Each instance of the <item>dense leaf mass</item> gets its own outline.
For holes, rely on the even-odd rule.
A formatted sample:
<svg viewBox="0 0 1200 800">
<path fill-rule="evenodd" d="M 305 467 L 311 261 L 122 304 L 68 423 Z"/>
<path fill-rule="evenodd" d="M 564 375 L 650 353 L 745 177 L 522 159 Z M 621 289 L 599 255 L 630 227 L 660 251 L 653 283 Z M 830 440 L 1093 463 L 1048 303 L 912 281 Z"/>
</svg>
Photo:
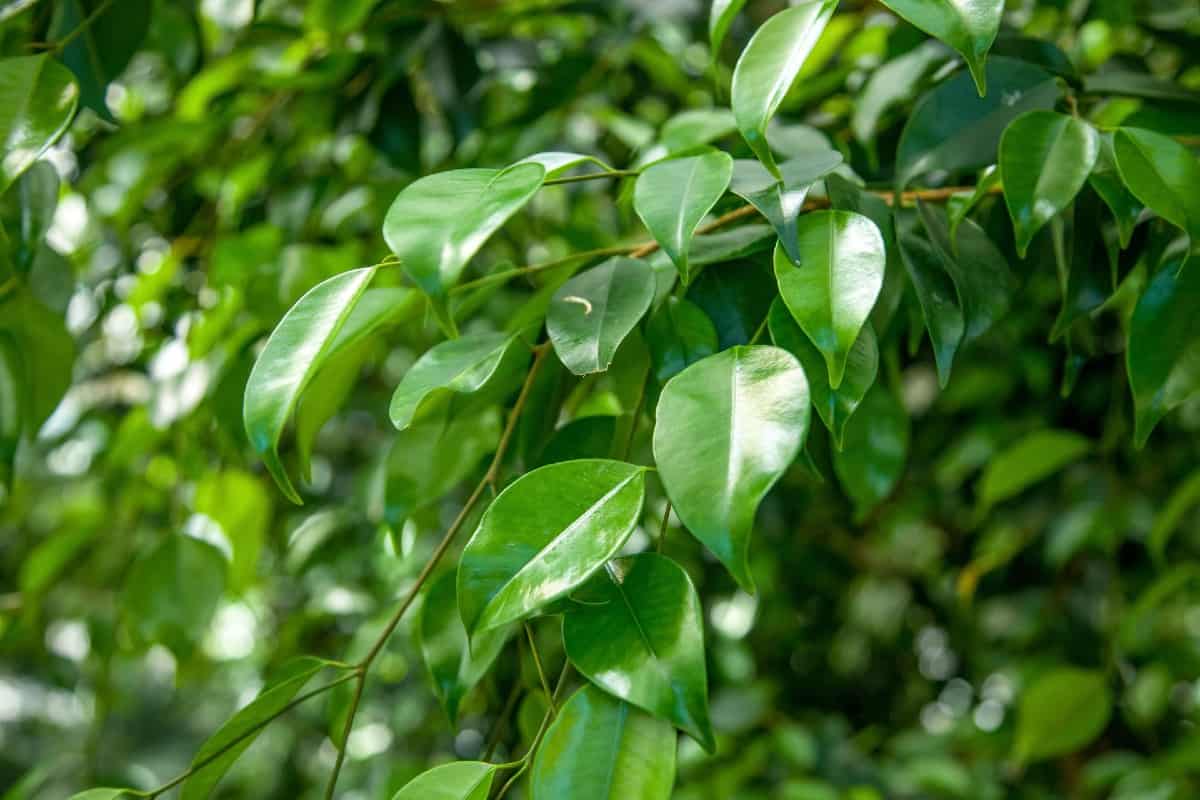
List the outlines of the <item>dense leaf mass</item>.
<svg viewBox="0 0 1200 800">
<path fill-rule="evenodd" d="M 1198 0 L 0 0 L 0 795 L 4 800 L 205 798 L 405 800 L 1188 800 L 1200 796 L 1200 10 Z"/>
</svg>

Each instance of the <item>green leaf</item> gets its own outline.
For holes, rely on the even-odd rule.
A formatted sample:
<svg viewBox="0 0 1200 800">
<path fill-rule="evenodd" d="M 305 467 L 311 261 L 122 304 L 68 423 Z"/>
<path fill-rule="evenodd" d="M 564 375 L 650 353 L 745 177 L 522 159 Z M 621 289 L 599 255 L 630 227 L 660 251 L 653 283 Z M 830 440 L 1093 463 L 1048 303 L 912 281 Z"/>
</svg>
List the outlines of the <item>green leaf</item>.
<svg viewBox="0 0 1200 800">
<path fill-rule="evenodd" d="M 295 412 L 295 435 L 301 471 L 307 481 L 310 477 L 312 450 L 317 436 L 324 425 L 339 409 L 353 388 L 355 380 L 370 353 L 369 340 L 385 326 L 415 313 L 420 306 L 420 296 L 416 291 L 399 288 L 373 288 L 363 293 L 322 359 L 323 365 L 311 379 L 309 385 L 298 401 Z"/>
<path fill-rule="evenodd" d="M 1052 430 L 1041 430 L 1029 434 L 993 458 L 988 464 L 980 480 L 978 491 L 980 504 L 985 509 L 1019 494 L 1027 488 L 1057 472 L 1086 455 L 1091 448 L 1091 442 L 1086 438 L 1070 431 Z"/>
<path fill-rule="evenodd" d="M 119 788 L 94 788 L 71 796 L 68 800 L 118 800 L 128 795 L 136 796 L 134 790 Z"/>
<path fill-rule="evenodd" d="M 15 338 L 5 331 L 0 331 L 0 487 L 7 489 L 11 486 L 13 468 L 20 443 L 23 421 L 22 410 L 23 376 L 24 366 L 19 346 Z"/>
<path fill-rule="evenodd" d="M 744 5 L 746 0 L 713 0 L 710 11 L 708 27 L 711 58 L 715 62 L 719 55 L 721 46 L 732 23 Z"/>
<path fill-rule="evenodd" d="M 953 56 L 939 41 L 925 41 L 910 51 L 885 63 L 873 72 L 854 102 L 850 127 L 858 141 L 865 144 L 873 141 L 880 130 L 881 121 L 890 109 L 905 105 L 915 97 L 927 75 L 936 67 Z"/>
<path fill-rule="evenodd" d="M 702 615 L 699 599 L 687 573 L 677 563 L 657 554 L 646 553 L 610 562 L 605 571 L 596 575 L 574 597 L 563 618 L 563 641 L 568 658 L 585 677 L 611 694 L 679 727 L 698 741 L 709 753 L 714 751 L 715 743 L 709 718 Z"/>
<path fill-rule="evenodd" d="M 1186 147 L 1167 136 L 1152 131 L 1135 128 L 1122 128 L 1114 134 L 1114 153 L 1117 168 L 1126 186 L 1149 209 L 1188 234 L 1194 247 L 1200 246 L 1200 175 L 1200 162 Z"/>
<path fill-rule="evenodd" d="M 905 271 L 900 257 L 892 208 L 882 198 L 863 190 L 835 172 L 826 177 L 825 184 L 832 208 L 862 214 L 874 222 L 882 235 L 885 243 L 886 261 L 884 282 L 871 316 L 872 323 L 878 331 L 886 331 L 905 293 Z"/>
<path fill-rule="evenodd" d="M 121 75 L 144 40 L 149 29 L 152 12 L 152 0 L 122 0 L 118 7 L 103 0 L 63 0 L 56 4 L 55 13 L 50 29 L 51 39 L 59 39 L 78 31 L 62 50 L 61 58 L 78 79 L 80 101 L 107 122 L 116 123 L 106 103 L 106 91 L 110 83 Z"/>
<path fill-rule="evenodd" d="M 578 153 L 555 151 L 538 152 L 522 159 L 517 164 L 533 163 L 541 165 L 545 171 L 544 179 L 548 180 L 557 177 L 574 168 L 584 164 L 594 164 L 604 171 L 612 171 L 611 167 L 593 156 Z"/>
<path fill-rule="evenodd" d="M 833 210 L 808 213 L 797 222 L 797 251 L 802 255 L 799 263 L 793 263 L 782 245 L 777 245 L 774 257 L 774 270 L 782 299 L 800 327 L 822 354 L 827 366 L 830 386 L 835 389 L 840 386 L 850 352 L 877 299 L 883 284 L 886 261 L 883 237 L 875 223 L 867 217 L 853 212 Z"/>
<path fill-rule="evenodd" d="M 812 185 L 840 165 L 843 159 L 840 153 L 831 149 L 813 151 L 805 156 L 791 159 L 780 165 L 781 180 L 776 178 L 755 160 L 741 159 L 735 160 L 731 190 L 751 204 L 770 222 L 792 261 L 798 264 L 801 260 L 796 227 L 806 197 Z"/>
<path fill-rule="evenodd" d="M 272 513 L 271 499 L 258 479 L 242 470 L 230 469 L 208 474 L 196 484 L 193 506 L 195 511 L 206 516 L 219 526 L 231 548 L 230 578 L 232 587 L 239 590 L 248 587 L 258 575 L 258 561 L 263 543 L 268 535 Z"/>
<path fill-rule="evenodd" d="M 399 431 L 393 442 L 385 464 L 384 519 L 395 530 L 399 530 L 410 515 L 435 503 L 475 470 L 483 457 L 494 451 L 500 437 L 501 427 L 500 412 L 494 408 L 486 408 L 476 413 L 467 413 L 470 409 L 458 409 L 451 403 Z"/>
<path fill-rule="evenodd" d="M 164 644 L 180 658 L 186 658 L 205 634 L 225 587 L 226 561 L 216 547 L 186 535 L 168 533 L 165 539 L 147 555 L 134 563 L 124 584 L 121 600 L 122 616 L 136 644 L 142 646 L 157 643 Z"/>
<path fill-rule="evenodd" d="M 1001 185 L 1000 172 L 996 164 L 986 168 L 979 174 L 974 189 L 969 193 L 951 195 L 947 202 L 947 215 L 949 219 L 949 238 L 954 242 L 957 238 L 957 231 L 962 222 L 966 219 L 969 213 L 976 208 L 983 199 Z"/>
<path fill-rule="evenodd" d="M 304 389 L 325 362 L 331 347 L 377 269 L 369 267 L 335 275 L 309 290 L 284 316 L 272 333 L 254 365 L 246 385 L 242 419 L 249 439 L 286 497 L 298 504 L 303 504 L 281 461 L 278 450 L 283 430 Z"/>
<path fill-rule="evenodd" d="M 438 766 L 419 775 L 399 790 L 392 800 L 487 800 L 498 766 L 484 762 L 460 761 Z"/>
<path fill-rule="evenodd" d="M 202 800 L 210 796 L 219 782 L 238 758 L 260 735 L 266 723 L 281 713 L 313 676 L 328 666 L 330 662 L 312 657 L 300 657 L 284 668 L 284 674 L 265 689 L 252 701 L 240 710 L 205 741 L 192 760 L 195 771 L 186 780 L 180 794 L 180 800 Z"/>
<path fill-rule="evenodd" d="M 1117 225 L 1121 249 L 1128 248 L 1135 228 L 1138 223 L 1145 208 L 1127 188 L 1117 168 L 1112 134 L 1104 133 L 1101 137 L 1102 144 L 1099 158 L 1092 174 L 1089 178 L 1089 183 L 1112 213 Z"/>
<path fill-rule="evenodd" d="M 1115 289 L 1113 275 L 1103 238 L 1096 234 L 1100 229 L 1101 204 L 1096 192 L 1085 189 L 1075 203 L 1062 232 L 1056 231 L 1056 255 L 1060 263 L 1060 283 L 1063 295 L 1063 305 L 1051 331 L 1051 342 L 1065 335 L 1073 323 L 1093 312 L 1105 303 Z"/>
<path fill-rule="evenodd" d="M 1023 764 L 1069 754 L 1085 746 L 1103 732 L 1111 715 L 1112 697 L 1104 675 L 1100 672 L 1069 667 L 1059 667 L 1041 676 L 1022 694 L 1017 711 L 1017 723 L 1013 756 Z"/>
<path fill-rule="evenodd" d="M 524 370 L 530 358 L 529 348 L 516 337 L 501 333 L 470 334 L 439 343 L 424 353 L 408 371 L 392 396 L 389 413 L 393 425 L 401 431 L 409 426 L 420 411 L 439 399 L 453 395 L 468 395 L 482 392 L 489 397 L 494 394 L 506 394 Z"/>
<path fill-rule="evenodd" d="M 675 780 L 676 734 L 670 725 L 610 696 L 594 686 L 587 686 L 576 692 L 562 707 L 547 733 L 534 759 L 531 781 L 533 800 L 553 800 L 567 797 L 578 800 L 668 800 Z"/>
<path fill-rule="evenodd" d="M 884 4 L 918 28 L 944 42 L 964 57 L 981 96 L 987 92 L 987 79 L 985 68 L 987 53 L 997 37 L 1004 9 L 1004 0 L 882 0 Z"/>
<path fill-rule="evenodd" d="M 931 340 L 940 384 L 944 388 L 948 383 L 954 360 L 965 333 L 966 323 L 955 286 L 945 269 L 939 251 L 928 239 L 907 231 L 899 235 L 899 249 Z"/>
<path fill-rule="evenodd" d="M 618 256 L 575 276 L 562 285 L 554 295 L 547 313 L 546 325 L 548 335 L 560 360 L 574 374 L 583 375 L 607 370 L 621 344 L 649 309 L 654 296 L 655 284 L 653 272 L 648 263 L 642 260 Z"/>
<path fill-rule="evenodd" d="M 770 334 L 775 345 L 791 352 L 800 362 L 807 376 L 813 404 L 823 422 L 833 435 L 835 446 L 841 450 L 846 424 L 874 383 L 878 369 L 879 357 L 878 345 L 874 331 L 869 323 L 863 327 L 848 356 L 844 381 L 836 390 L 830 386 L 823 357 L 799 327 L 782 301 L 778 298 L 772 305 L 768 318 Z"/>
<path fill-rule="evenodd" d="M 467 263 L 494 232 L 527 203 L 541 186 L 545 176 L 545 168 L 540 164 L 530 162 L 503 169 L 462 169 L 438 173 L 421 178 L 405 187 L 391 204 L 384 221 L 383 234 L 388 246 L 399 259 L 405 272 L 433 302 L 433 307 L 443 326 L 452 331 L 454 326 L 446 304 L 446 293 L 459 279 Z"/>
<path fill-rule="evenodd" d="M 808 0 L 776 13 L 758 29 L 738 59 L 732 78 L 731 102 L 738 128 L 755 155 L 769 171 L 777 177 L 782 178 L 766 138 L 767 126 L 779 107 L 808 56 L 816 44 L 836 8 L 837 0 Z"/>
<path fill-rule="evenodd" d="M 891 391 L 881 383 L 876 383 L 867 393 L 853 417 L 846 423 L 842 449 L 832 453 L 834 470 L 843 489 L 855 505 L 857 519 L 861 520 L 892 492 L 904 472 L 910 441 L 910 421 L 904 408 Z"/>
<path fill-rule="evenodd" d="M 39 254 L 44 251 L 43 240 L 52 223 L 59 197 L 60 180 L 56 169 L 48 160 L 34 162 L 17 181 L 16 190 L 20 212 L 13 256 L 18 270 L 29 273 Z"/>
<path fill-rule="evenodd" d="M 1059 82 L 1043 69 L 1020 61 L 999 57 L 990 58 L 986 71 L 988 84 L 992 89 L 985 98 L 979 97 L 970 77 L 964 73 L 957 75 L 926 94 L 915 106 L 901 135 L 896 160 L 896 184 L 902 189 L 916 178 L 934 171 L 953 172 L 980 169 L 996 162 L 999 143 L 1003 132 L 1010 122 L 1031 109 L 1052 109 L 1062 92 Z"/>
<path fill-rule="evenodd" d="M 648 321 L 646 327 L 646 338 L 650 351 L 655 378 L 661 385 L 688 366 L 717 352 L 718 346 L 716 329 L 704 311 L 694 304 L 682 298 L 670 297 Z"/>
<path fill-rule="evenodd" d="M 79 90 L 70 71 L 46 54 L 0 59 L 0 195 L 65 133 L 75 113 L 79 98 Z"/>
<path fill-rule="evenodd" d="M 1024 259 L 1032 238 L 1045 224 L 1069 205 L 1086 182 L 1099 156 L 1100 142 L 1098 134 L 1086 121 L 1049 111 L 1032 111 L 1014 120 L 1005 130 L 1000 143 L 999 167 L 1004 188 L 1004 195 L 1015 229 L 1018 254 Z"/>
<path fill-rule="evenodd" d="M 711 152 L 696 156 L 663 161 L 646 168 L 637 178 L 634 193 L 634 208 L 651 234 L 675 264 L 685 283 L 690 282 L 692 276 L 689 270 L 688 251 L 696 228 L 728 188 L 732 172 L 732 159 L 727 153 Z"/>
<path fill-rule="evenodd" d="M 690 532 L 710 549 L 745 589 L 754 587 L 748 564 L 749 540 L 758 504 L 798 455 L 808 431 L 810 408 L 808 384 L 800 364 L 788 352 L 771 346 L 734 347 L 691 365 L 666 383 L 658 402 L 652 448 L 659 473 L 673 508 Z"/>
<path fill-rule="evenodd" d="M 470 644 L 459 613 L 456 595 L 457 580 L 454 572 L 448 571 L 432 582 L 424 597 L 417 623 L 416 635 L 424 662 L 429 672 L 436 694 L 453 726 L 456 722 L 461 701 L 488 671 L 508 639 L 512 628 L 504 627 L 480 633 Z"/>
<path fill-rule="evenodd" d="M 1185 481 L 1173 490 L 1166 504 L 1156 516 L 1153 527 L 1147 539 L 1147 547 L 1154 559 L 1161 565 L 1165 562 L 1166 547 L 1171 537 L 1189 511 L 1200 503 L 1200 472 L 1193 472 Z"/>
<path fill-rule="evenodd" d="M 34 436 L 59 404 L 71 385 L 75 353 L 75 344 L 61 317 L 43 305 L 25 288 L 19 287 L 6 298 L 0 299 L 0 334 L 7 335 L 15 351 L 9 353 L 12 360 L 11 368 L 16 378 L 16 395 L 11 394 L 6 402 L 12 402 L 14 397 L 20 403 L 23 432 L 28 436 Z"/>
<path fill-rule="evenodd" d="M 617 461 L 594 459 L 556 463 L 529 472 L 504 490 L 488 508 L 461 556 L 458 574 L 458 601 L 464 625 L 473 641 L 478 633 L 529 617 L 579 586 L 616 554 L 639 522 L 644 494 L 644 468 Z"/>
<path fill-rule="evenodd" d="M 1152 279 L 1137 304 L 1129 323 L 1126 364 L 1135 406 L 1135 442 L 1140 447 L 1144 445 L 1157 423 L 1170 411 L 1200 391 L 1200 316 L 1196 312 L 1196 298 L 1200 296 L 1200 271 L 1177 260 L 1167 260 Z"/>
<path fill-rule="evenodd" d="M 1004 256 L 980 227 L 970 219 L 961 222 L 952 241 L 945 210 L 919 201 L 918 206 L 920 218 L 946 273 L 952 279 L 962 310 L 965 324 L 963 344 L 979 338 L 1006 315 L 1017 287 L 1015 279 Z"/>
</svg>

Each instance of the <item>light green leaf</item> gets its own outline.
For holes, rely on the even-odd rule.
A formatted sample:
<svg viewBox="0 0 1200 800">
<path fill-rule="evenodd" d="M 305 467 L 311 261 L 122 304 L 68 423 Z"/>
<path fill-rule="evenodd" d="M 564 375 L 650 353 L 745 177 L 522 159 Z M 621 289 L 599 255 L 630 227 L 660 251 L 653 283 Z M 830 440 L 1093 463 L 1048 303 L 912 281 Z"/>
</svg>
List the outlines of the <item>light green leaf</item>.
<svg viewBox="0 0 1200 800">
<path fill-rule="evenodd" d="M 830 430 L 836 447 L 841 450 L 846 424 L 874 383 L 878 369 L 879 357 L 878 345 L 874 331 L 869 323 L 863 327 L 848 356 L 844 380 L 836 390 L 830 387 L 824 358 L 799 327 L 780 298 L 772 304 L 768 319 L 770 334 L 775 345 L 789 351 L 799 359 L 807 377 L 813 404 L 826 427 Z"/>
<path fill-rule="evenodd" d="M 1008 124 L 1027 111 L 1038 109 L 1052 109 L 1062 92 L 1059 82 L 1051 74 L 1036 66 L 1009 58 L 995 57 L 990 59 L 986 70 L 991 91 L 983 98 L 978 96 L 969 75 L 961 73 L 930 91 L 915 106 L 901 135 L 896 158 L 896 185 L 902 189 L 918 177 L 934 171 L 953 172 L 980 169 L 996 162 L 1000 139 Z"/>
<path fill-rule="evenodd" d="M 1147 539 L 1147 546 L 1151 554 L 1160 565 L 1164 563 L 1166 547 L 1171 537 L 1187 513 L 1200 503 L 1200 471 L 1193 473 L 1181 484 L 1173 490 L 1166 504 L 1156 516 L 1153 527 Z"/>
<path fill-rule="evenodd" d="M 612 171 L 611 167 L 596 157 L 584 154 L 556 151 L 545 151 L 528 156 L 520 160 L 517 164 L 535 163 L 542 166 L 545 171 L 544 178 L 546 180 L 557 177 L 574 168 L 586 164 L 593 164 L 605 172 Z"/>
<path fill-rule="evenodd" d="M 881 383 L 876 383 L 867 393 L 856 412 L 845 425 L 842 450 L 832 452 L 834 470 L 843 489 L 855 505 L 857 519 L 861 520 L 892 492 L 904 472 L 910 440 L 910 422 L 906 411 L 891 391 Z"/>
<path fill-rule="evenodd" d="M 1196 312 L 1196 298 L 1200 296 L 1200 271 L 1178 259 L 1168 259 L 1154 276 L 1140 298 L 1129 322 L 1126 365 L 1135 405 L 1135 442 L 1140 447 L 1144 445 L 1157 423 L 1170 411 L 1200 391 L 1200 316 Z"/>
<path fill-rule="evenodd" d="M 658 402 L 653 440 L 653 454 L 669 499 L 686 528 L 715 554 L 740 584 L 748 590 L 754 587 L 748 564 L 749 540 L 758 504 L 798 455 L 808 431 L 810 408 L 808 383 L 800 364 L 788 352 L 771 346 L 736 346 L 689 366 L 666 384 Z"/>
<path fill-rule="evenodd" d="M 886 253 L 886 261 L 884 282 L 878 299 L 871 313 L 871 321 L 876 330 L 883 331 L 887 329 L 905 294 L 905 270 L 902 263 L 897 242 L 896 227 L 892 209 L 881 197 L 866 191 L 834 172 L 825 178 L 825 185 L 832 209 L 861 213 L 873 221 L 883 236 Z"/>
<path fill-rule="evenodd" d="M 653 271 L 646 261 L 618 256 L 575 276 L 562 285 L 554 295 L 547 313 L 546 327 L 548 335 L 560 360 L 573 374 L 582 375 L 607 370 L 620 345 L 649 309 L 654 296 L 655 286 Z"/>
<path fill-rule="evenodd" d="M 756 156 L 772 174 L 782 178 L 766 138 L 767 126 L 779 107 L 808 56 L 816 44 L 837 6 L 837 0 L 810 0 L 797 4 L 774 15 L 759 28 L 739 57 L 732 77 L 731 102 L 738 128 Z"/>
<path fill-rule="evenodd" d="M 438 766 L 419 775 L 399 790 L 392 800 L 487 800 L 496 771 L 498 766 L 482 762 L 460 761 Z"/>
<path fill-rule="evenodd" d="M 1029 434 L 993 458 L 988 464 L 979 483 L 978 494 L 982 507 L 987 508 L 1017 495 L 1029 487 L 1082 458 L 1091 449 L 1091 442 L 1086 438 L 1070 431 L 1052 430 L 1041 430 Z"/>
<path fill-rule="evenodd" d="M 688 261 L 688 251 L 697 226 L 721 197 L 729 185 L 732 172 L 732 158 L 723 152 L 711 152 L 696 156 L 659 162 L 647 168 L 638 176 L 634 192 L 634 208 L 651 234 L 675 264 L 686 284 L 691 278 Z"/>
<path fill-rule="evenodd" d="M 438 173 L 421 178 L 404 188 L 390 206 L 384 221 L 383 234 L 388 246 L 399 259 L 404 272 L 430 297 L 441 324 L 449 330 L 454 328 L 446 303 L 446 293 L 459 279 L 467 263 L 494 232 L 529 201 L 543 183 L 546 169 L 540 164 L 530 162 L 503 169 L 461 169 Z"/>
<path fill-rule="evenodd" d="M 246 472 L 234 468 L 210 473 L 200 480 L 196 487 L 193 504 L 195 512 L 206 516 L 219 526 L 232 550 L 230 573 L 232 587 L 239 590 L 248 587 L 257 576 L 259 555 L 269 530 L 272 512 L 271 499 L 258 479 Z"/>
<path fill-rule="evenodd" d="M 250 441 L 285 495 L 296 504 L 303 504 L 280 459 L 278 449 L 283 430 L 304 389 L 324 363 L 333 343 L 374 275 L 377 268 L 369 267 L 339 274 L 322 282 L 307 292 L 284 316 L 272 333 L 254 365 L 246 385 L 243 410 L 243 421 Z"/>
<path fill-rule="evenodd" d="M 221 779 L 240 756 L 260 735 L 266 723 L 282 712 L 312 677 L 330 664 L 326 661 L 312 657 L 300 657 L 286 666 L 282 675 L 273 682 L 252 701 L 240 710 L 204 742 L 192 761 L 194 767 L 204 762 L 185 782 L 180 794 L 180 800 L 203 800 L 211 795 Z"/>
<path fill-rule="evenodd" d="M 1085 121 L 1051 111 L 1032 111 L 1014 120 L 1006 129 L 1000 142 L 999 167 L 1004 188 L 1004 196 L 1014 225 L 1018 255 L 1024 258 L 1033 237 L 1047 222 L 1066 208 L 1084 185 L 1099 156 L 1100 142 L 1097 132 Z"/>
<path fill-rule="evenodd" d="M 965 319 L 954 283 L 946 272 L 938 250 L 928 239 L 907 231 L 899 235 L 899 249 L 931 339 L 940 385 L 944 388 L 948 383 L 955 356 L 963 339 L 966 327 Z"/>
<path fill-rule="evenodd" d="M 1059 667 L 1043 675 L 1021 695 L 1017 712 L 1017 725 L 1013 755 L 1022 764 L 1069 754 L 1085 746 L 1103 732 L 1111 715 L 1112 697 L 1104 675 L 1100 672 L 1069 667 Z"/>
<path fill-rule="evenodd" d="M 530 349 L 517 338 L 501 333 L 470 334 L 439 343 L 422 355 L 406 374 L 392 396 L 389 413 L 393 425 L 401 431 L 411 424 L 418 413 L 432 401 L 453 394 L 464 395 L 482 392 L 490 397 L 494 393 L 503 394 L 513 387 L 515 378 L 522 373 L 530 358 Z"/>
<path fill-rule="evenodd" d="M 1187 233 L 1194 248 L 1200 246 L 1200 169 L 1200 161 L 1183 145 L 1164 135 L 1152 131 L 1135 128 L 1123 128 L 1114 133 L 1114 152 L 1116 165 L 1123 181 L 1136 198 L 1152 211 Z"/>
<path fill-rule="evenodd" d="M 456 576 L 454 572 L 446 572 L 434 581 L 425 594 L 418 619 L 416 635 L 424 662 L 429 672 L 436 694 L 453 726 L 456 722 L 461 701 L 487 672 L 508 639 L 512 628 L 504 627 L 480 633 L 470 645 L 459 614 L 456 593 Z"/>
<path fill-rule="evenodd" d="M 717 352 L 718 345 L 716 330 L 710 318 L 698 306 L 682 298 L 670 297 L 648 321 L 646 327 L 646 339 L 650 352 L 656 380 L 663 383 L 690 365 Z"/>
<path fill-rule="evenodd" d="M 531 780 L 533 800 L 634 800 L 668 800 L 675 779 L 676 735 L 670 724 L 650 716 L 631 705 L 613 698 L 595 686 L 586 686 L 569 698 L 548 730 L 534 760 Z"/>
<path fill-rule="evenodd" d="M 68 800 L 117 800 L 134 794 L 133 790 L 117 788 L 94 788 L 71 796 Z"/>
<path fill-rule="evenodd" d="M 831 210 L 805 214 L 797 224 L 797 251 L 802 255 L 799 263 L 793 263 L 782 245 L 777 245 L 774 257 L 774 270 L 782 299 L 800 327 L 822 354 L 827 366 L 830 386 L 835 389 L 840 386 L 850 352 L 877 299 L 883 284 L 886 261 L 883 237 L 875 223 L 867 217 L 852 212 Z"/>
<path fill-rule="evenodd" d="M 885 63 L 873 72 L 854 102 L 850 127 L 858 141 L 865 144 L 873 141 L 880 130 L 880 123 L 887 111 L 910 103 L 919 91 L 926 76 L 937 66 L 953 56 L 939 41 L 926 41 L 908 52 Z"/>
<path fill-rule="evenodd" d="M 531 471 L 506 488 L 488 508 L 461 556 L 458 574 L 458 600 L 464 626 L 474 641 L 477 633 L 527 618 L 582 584 L 616 554 L 639 522 L 644 494 L 644 468 L 617 461 L 595 459 L 560 462 Z"/>
<path fill-rule="evenodd" d="M 745 4 L 745 0 L 713 0 L 710 11 L 708 27 L 711 57 L 714 62 L 718 59 L 721 46 L 729 29 L 737 15 Z"/>
<path fill-rule="evenodd" d="M 78 105 L 79 89 L 70 71 L 47 54 L 3 59 L 0 63 L 0 172 L 0 195 L 52 145 L 60 138 L 70 124 Z"/>
<path fill-rule="evenodd" d="M 138 647 L 161 642 L 181 658 L 187 658 L 205 634 L 225 587 L 226 562 L 218 548 L 183 534 L 167 534 L 166 539 L 147 555 L 134 563 L 124 584 L 121 600 L 122 617 Z"/>
<path fill-rule="evenodd" d="M 1004 0 L 883 0 L 884 4 L 918 28 L 939 39 L 961 54 L 966 61 L 981 96 L 987 92 L 987 80 L 985 66 L 987 54 L 998 34 L 1004 8 Z"/>
<path fill-rule="evenodd" d="M 568 658 L 585 677 L 611 694 L 683 729 L 711 753 L 715 746 L 708 709 L 702 614 L 699 599 L 687 573 L 677 563 L 657 554 L 647 553 L 613 561 L 590 581 L 569 602 L 563 621 L 563 640 Z"/>
<path fill-rule="evenodd" d="M 731 190 L 751 204 L 770 222 L 792 261 L 799 264 L 800 259 L 796 226 L 806 197 L 813 184 L 831 172 L 842 163 L 842 155 L 833 149 L 815 150 L 801 157 L 791 159 L 780 165 L 781 180 L 776 178 L 756 160 L 741 159 L 735 160 Z"/>
</svg>

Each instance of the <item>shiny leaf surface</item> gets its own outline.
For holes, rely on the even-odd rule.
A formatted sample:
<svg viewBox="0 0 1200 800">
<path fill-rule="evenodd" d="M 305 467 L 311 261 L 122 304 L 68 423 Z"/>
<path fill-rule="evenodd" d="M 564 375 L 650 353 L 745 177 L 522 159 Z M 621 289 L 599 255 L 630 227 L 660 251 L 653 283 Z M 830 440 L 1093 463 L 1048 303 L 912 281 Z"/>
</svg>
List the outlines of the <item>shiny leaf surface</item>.
<svg viewBox="0 0 1200 800">
<path fill-rule="evenodd" d="M 743 159 L 735 160 L 731 190 L 751 204 L 769 221 L 793 262 L 799 263 L 801 259 L 796 226 L 810 187 L 842 163 L 842 155 L 835 150 L 816 150 L 797 158 L 792 158 L 780 165 L 781 178 L 776 178 L 757 161 Z"/>
<path fill-rule="evenodd" d="M 8 58 L 0 62 L 0 192 L 4 191 L 48 149 L 65 132 L 73 117 L 79 100 L 79 89 L 71 72 L 48 54 Z"/>
<path fill-rule="evenodd" d="M 987 54 L 998 34 L 1004 8 L 1004 0 L 883 0 L 883 3 L 915 26 L 944 42 L 962 55 L 966 61 L 981 96 L 987 92 L 987 80 L 985 66 Z"/>
<path fill-rule="evenodd" d="M 689 268 L 688 253 L 696 228 L 728 188 L 732 172 L 732 160 L 726 153 L 713 152 L 702 155 L 665 161 L 649 167 L 638 176 L 634 192 L 634 208 L 651 234 L 675 264 L 685 283 L 690 282 L 692 275 Z"/>
<path fill-rule="evenodd" d="M 547 332 L 559 358 L 568 369 L 579 375 L 606 371 L 610 365 L 620 345 L 649 309 L 654 296 L 655 287 L 654 276 L 648 263 L 639 259 L 616 257 L 571 278 L 555 293 L 547 313 Z"/>
</svg>

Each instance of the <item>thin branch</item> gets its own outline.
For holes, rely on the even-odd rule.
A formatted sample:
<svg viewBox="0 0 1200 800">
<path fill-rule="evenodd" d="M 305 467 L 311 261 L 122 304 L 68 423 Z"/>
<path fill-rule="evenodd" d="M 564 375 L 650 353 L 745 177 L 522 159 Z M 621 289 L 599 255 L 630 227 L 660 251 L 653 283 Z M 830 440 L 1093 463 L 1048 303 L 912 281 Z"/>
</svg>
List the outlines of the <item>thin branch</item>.
<svg viewBox="0 0 1200 800">
<path fill-rule="evenodd" d="M 555 706 L 554 704 L 553 693 L 545 674 L 533 634 L 532 629 L 527 621 L 523 626 L 527 639 L 533 662 L 542 688 L 551 709 L 553 710 Z"/>
<path fill-rule="evenodd" d="M 90 14 L 81 21 L 82 22 L 62 38 L 53 43 L 53 49 L 57 52 L 61 52 L 68 44 L 85 31 L 102 14 L 112 5 L 113 0 L 103 0 Z"/>
<path fill-rule="evenodd" d="M 451 294 L 460 293 L 464 291 L 489 285 L 493 283 L 501 283 L 518 276 L 534 274 L 566 265 L 574 261 L 627 253 L 631 249 L 627 246 L 613 246 L 574 253 L 554 260 L 523 267 L 519 267 L 487 275 L 456 285 L 449 290 Z"/>
<path fill-rule="evenodd" d="M 501 800 L 528 768 L 545 734 L 550 722 L 557 713 L 556 707 L 571 671 L 571 664 L 568 659 L 564 664 L 557 681 L 549 707 L 543 717 L 533 740 L 523 756 L 517 763 L 519 767 L 515 773 L 508 779 L 493 800 Z"/>
</svg>

